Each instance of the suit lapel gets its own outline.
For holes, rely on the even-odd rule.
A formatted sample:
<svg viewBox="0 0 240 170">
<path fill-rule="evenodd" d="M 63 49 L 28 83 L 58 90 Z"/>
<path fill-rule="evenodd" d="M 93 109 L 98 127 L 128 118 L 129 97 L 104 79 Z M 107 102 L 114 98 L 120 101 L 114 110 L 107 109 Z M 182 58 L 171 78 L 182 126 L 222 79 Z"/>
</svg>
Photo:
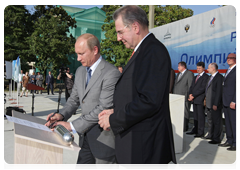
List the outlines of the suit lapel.
<svg viewBox="0 0 240 170">
<path fill-rule="evenodd" d="M 202 77 L 207 73 L 203 73 L 202 76 L 200 76 L 195 84 L 197 84 L 198 83 L 201 78 L 202 80 Z M 195 82 L 197 77 L 197 75 L 195 78 Z"/>
<path fill-rule="evenodd" d="M 88 85 L 85 90 L 83 97 L 84 98 L 88 92 L 95 83 L 101 74 L 102 72 L 103 67 L 104 69 L 105 63 L 104 59 L 101 60 L 101 61 L 94 72 L 90 80 L 89 81 Z M 86 76 L 86 72 L 85 70 L 85 74 Z M 85 79 L 85 83 L 86 85 L 86 81 Z M 85 86 L 84 87 L 85 89 Z"/>
<path fill-rule="evenodd" d="M 227 77 L 224 77 L 224 83 L 226 80 L 229 76 L 229 75 L 233 74 L 236 70 L 236 66 L 228 73 Z M 225 74 L 226 76 L 227 71 Z"/>
<path fill-rule="evenodd" d="M 176 83 L 180 82 L 187 73 L 187 69 L 182 76 L 181 76 L 179 80 L 178 79 L 179 75 L 181 74 L 179 73 L 178 72 L 177 79 Z"/>
</svg>

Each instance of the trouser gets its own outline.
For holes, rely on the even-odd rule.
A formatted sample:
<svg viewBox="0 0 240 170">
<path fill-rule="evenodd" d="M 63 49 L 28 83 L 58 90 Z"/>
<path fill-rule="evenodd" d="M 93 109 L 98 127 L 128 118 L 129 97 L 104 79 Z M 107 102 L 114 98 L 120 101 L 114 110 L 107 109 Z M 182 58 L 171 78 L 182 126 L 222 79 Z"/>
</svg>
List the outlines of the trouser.
<svg viewBox="0 0 240 170">
<path fill-rule="evenodd" d="M 33 90 L 29 91 L 32 93 L 33 93 Z M 34 83 L 30 83 L 35 85 L 37 84 Z M 34 90 L 34 93 L 36 93 L 36 90 Z"/>
<path fill-rule="evenodd" d="M 39 83 L 35 84 L 40 87 L 42 87 L 42 84 L 37 84 Z M 39 91 L 41 92 L 40 94 L 42 94 L 42 92 L 42 91 L 43 90 L 37 90 L 37 93 L 39 93 Z"/>
<path fill-rule="evenodd" d="M 67 100 L 70 96 L 72 92 L 72 89 L 69 89 L 65 88 L 65 96 L 66 102 Z"/>
<path fill-rule="evenodd" d="M 225 125 L 227 141 L 228 143 L 234 146 L 236 146 L 236 109 L 232 109 L 229 107 L 225 107 L 224 105 L 223 109 L 225 118 Z"/>
<path fill-rule="evenodd" d="M 116 158 L 114 154 L 113 156 L 102 159 L 95 158 L 91 151 L 90 147 L 89 146 L 88 140 L 86 134 L 84 138 L 83 144 L 80 151 L 79 152 L 78 161 L 77 159 L 77 164 L 113 164 L 117 163 L 116 160 Z"/>
<path fill-rule="evenodd" d="M 204 106 L 201 104 L 193 104 L 193 108 L 194 122 L 194 127 L 193 131 L 198 134 L 200 135 L 204 135 L 205 119 Z"/>
<path fill-rule="evenodd" d="M 18 95 L 20 95 L 21 87 L 22 87 L 22 83 L 18 83 L 17 85 L 18 85 L 17 89 L 18 87 Z"/>
<path fill-rule="evenodd" d="M 221 142 L 222 126 L 222 111 L 221 107 L 216 110 L 216 111 L 212 109 L 207 109 L 207 114 L 210 113 L 212 122 L 211 123 L 211 128 L 209 133 L 211 134 L 211 138 L 212 140 L 217 142 Z"/>
<path fill-rule="evenodd" d="M 28 92 L 28 89 L 26 87 L 22 87 L 22 92 L 21 97 L 24 93 L 25 96 L 25 90 L 26 92 L 26 96 Z"/>
<path fill-rule="evenodd" d="M 206 107 L 207 118 L 208 132 L 208 136 L 207 134 L 208 137 L 212 138 L 212 113 L 211 109 Z"/>
<path fill-rule="evenodd" d="M 189 119 L 189 115 L 191 104 L 191 102 L 187 101 L 185 101 L 184 116 L 184 131 L 187 131 L 189 126 L 188 127 Z"/>
<path fill-rule="evenodd" d="M 72 92 L 72 89 L 69 89 L 65 88 L 65 95 L 66 103 L 67 101 L 70 96 Z M 76 113 L 77 112 L 72 113 L 75 115 Z"/>
<path fill-rule="evenodd" d="M 49 83 L 47 85 L 47 92 L 49 95 L 49 86 L 51 88 L 51 92 L 53 95 L 53 84 Z"/>
</svg>

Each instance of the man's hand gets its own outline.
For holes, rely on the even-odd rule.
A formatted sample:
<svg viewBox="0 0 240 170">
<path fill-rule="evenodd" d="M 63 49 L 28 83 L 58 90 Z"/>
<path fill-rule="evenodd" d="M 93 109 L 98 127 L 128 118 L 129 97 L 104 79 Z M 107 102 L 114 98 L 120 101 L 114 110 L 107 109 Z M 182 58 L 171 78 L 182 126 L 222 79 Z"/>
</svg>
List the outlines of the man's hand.
<svg viewBox="0 0 240 170">
<path fill-rule="evenodd" d="M 195 98 L 191 95 L 193 94 L 190 94 L 188 100 L 191 101 Z"/>
<path fill-rule="evenodd" d="M 236 106 L 236 103 L 232 102 L 230 104 L 230 108 L 235 110 Z"/>
<path fill-rule="evenodd" d="M 51 116 L 55 113 L 52 113 L 48 115 L 46 119 L 47 120 L 49 120 L 45 125 L 46 126 L 48 126 L 49 128 L 50 124 L 52 124 L 54 122 L 59 121 L 63 119 L 63 116 L 61 114 L 57 113 L 52 117 Z M 50 117 L 50 120 L 49 119 Z"/>
<path fill-rule="evenodd" d="M 109 116 L 115 111 L 112 109 L 108 109 L 110 110 L 105 110 L 101 112 L 98 116 L 99 120 L 98 125 L 99 123 L 100 127 L 102 127 L 104 130 L 109 131 L 110 124 L 109 121 Z"/>
<path fill-rule="evenodd" d="M 217 106 L 213 105 L 213 110 L 216 111 L 217 110 Z"/>
</svg>

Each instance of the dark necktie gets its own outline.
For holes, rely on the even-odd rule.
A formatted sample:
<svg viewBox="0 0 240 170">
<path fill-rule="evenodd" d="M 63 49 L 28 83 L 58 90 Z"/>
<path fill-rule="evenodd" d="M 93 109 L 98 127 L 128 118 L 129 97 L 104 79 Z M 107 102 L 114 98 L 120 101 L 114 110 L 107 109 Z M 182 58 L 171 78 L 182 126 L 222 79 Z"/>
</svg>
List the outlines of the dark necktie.
<svg viewBox="0 0 240 170">
<path fill-rule="evenodd" d="M 90 82 L 91 77 L 91 73 L 92 69 L 91 71 L 90 67 L 85 68 L 87 69 L 87 76 L 86 87 L 87 87 L 89 80 Z"/>
<path fill-rule="evenodd" d="M 213 76 L 211 76 L 211 77 L 206 88 L 205 93 L 206 93 L 209 86 L 213 78 Z"/>
<path fill-rule="evenodd" d="M 195 82 L 196 83 L 200 76 L 200 74 L 199 73 L 196 79 Z"/>
<path fill-rule="evenodd" d="M 178 77 L 178 81 L 179 81 L 182 75 L 181 71 Z"/>
</svg>

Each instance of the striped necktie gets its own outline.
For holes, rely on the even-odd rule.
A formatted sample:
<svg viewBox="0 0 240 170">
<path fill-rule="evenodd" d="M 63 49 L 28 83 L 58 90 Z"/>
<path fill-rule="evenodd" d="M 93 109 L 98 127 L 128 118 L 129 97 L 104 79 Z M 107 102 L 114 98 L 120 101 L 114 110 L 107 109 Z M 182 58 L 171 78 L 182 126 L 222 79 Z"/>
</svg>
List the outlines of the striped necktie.
<svg viewBox="0 0 240 170">
<path fill-rule="evenodd" d="M 90 67 L 85 68 L 87 69 L 87 76 L 86 87 L 84 88 L 86 88 L 91 78 L 91 73 L 92 69 L 91 71 Z"/>
<path fill-rule="evenodd" d="M 195 82 L 196 83 L 200 76 L 200 74 L 199 73 L 196 79 Z"/>
</svg>

